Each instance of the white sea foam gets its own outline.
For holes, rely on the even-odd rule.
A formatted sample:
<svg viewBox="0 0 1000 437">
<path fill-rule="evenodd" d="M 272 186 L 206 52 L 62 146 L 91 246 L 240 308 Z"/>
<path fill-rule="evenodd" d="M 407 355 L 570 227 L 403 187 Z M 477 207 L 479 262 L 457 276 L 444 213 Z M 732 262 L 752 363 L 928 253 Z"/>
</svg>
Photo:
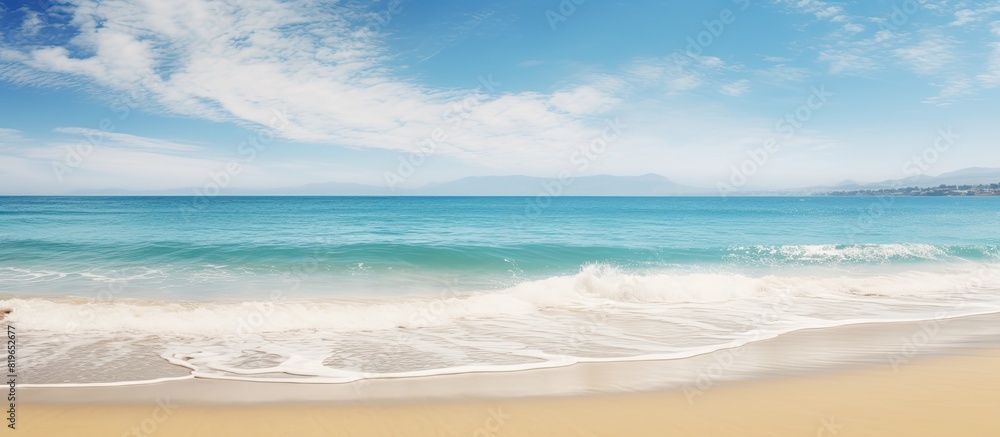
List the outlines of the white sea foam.
<svg viewBox="0 0 1000 437">
<path fill-rule="evenodd" d="M 198 377 L 311 382 L 343 382 L 366 378 L 414 376 L 469 371 L 499 371 L 567 365 L 579 362 L 679 358 L 756 341 L 799 329 L 878 321 L 920 320 L 1000 311 L 1000 265 L 957 264 L 940 271 L 898 271 L 864 275 L 833 270 L 821 275 L 798 271 L 761 275 L 735 273 L 629 272 L 603 265 L 588 265 L 576 274 L 523 282 L 504 290 L 464 293 L 441 292 L 435 296 L 357 300 L 229 302 L 160 302 L 66 298 L 15 298 L 0 301 L 0 306 L 13 309 L 8 319 L 22 331 L 44 336 L 64 347 L 67 356 L 87 353 L 93 345 L 130 339 L 152 348 L 172 363 L 187 367 Z M 33 363 L 39 373 L 53 363 Z M 23 353 L 33 356 L 30 341 Z"/>
<path fill-rule="evenodd" d="M 25 329 L 58 332 L 96 331 L 100 332 L 175 333 L 215 335 L 233 333 L 242 322 L 259 320 L 256 332 L 278 332 L 307 329 L 350 331 L 441 326 L 463 318 L 527 315 L 548 308 L 585 308 L 630 303 L 653 307 L 672 304 L 725 302 L 781 296 L 839 299 L 862 297 L 913 299 L 945 299 L 986 289 L 1000 289 L 1000 274 L 990 274 L 999 267 L 964 267 L 942 272 L 906 271 L 876 275 L 845 274 L 830 276 L 768 275 L 756 276 L 734 273 L 670 273 L 636 274 L 605 265 L 588 265 L 577 274 L 528 281 L 500 291 L 460 293 L 442 290 L 437 296 L 356 300 L 285 301 L 279 294 L 275 300 L 249 302 L 145 301 L 125 299 L 41 298 L 16 298 L 0 300 L 0 306 L 14 309 L 9 318 Z"/>
<path fill-rule="evenodd" d="M 42 281 L 51 281 L 61 279 L 67 276 L 67 273 L 48 270 L 34 270 L 10 267 L 0 268 L 0 280 L 12 283 L 22 283 Z"/>
<path fill-rule="evenodd" d="M 934 260 L 942 259 L 948 256 L 947 252 L 941 248 L 928 244 L 858 244 L 846 245 L 818 244 L 820 245 L 737 246 L 732 249 L 736 252 L 752 256 L 776 257 L 784 261 L 827 262 L 886 262 L 899 259 L 911 259 Z"/>
</svg>

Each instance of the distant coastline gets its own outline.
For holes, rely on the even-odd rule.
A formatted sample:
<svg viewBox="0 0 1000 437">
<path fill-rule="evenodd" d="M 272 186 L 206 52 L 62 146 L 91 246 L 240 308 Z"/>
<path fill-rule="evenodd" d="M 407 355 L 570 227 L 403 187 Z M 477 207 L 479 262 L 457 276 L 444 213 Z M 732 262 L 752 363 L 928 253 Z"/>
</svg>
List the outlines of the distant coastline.
<svg viewBox="0 0 1000 437">
<path fill-rule="evenodd" d="M 953 197 L 960 196 L 964 197 L 971 196 L 1000 196 L 1000 183 L 994 183 L 990 184 L 968 185 L 949 185 L 943 184 L 936 187 L 907 187 L 876 189 L 845 191 L 835 191 L 815 194 L 822 196 L 930 196 Z"/>
</svg>

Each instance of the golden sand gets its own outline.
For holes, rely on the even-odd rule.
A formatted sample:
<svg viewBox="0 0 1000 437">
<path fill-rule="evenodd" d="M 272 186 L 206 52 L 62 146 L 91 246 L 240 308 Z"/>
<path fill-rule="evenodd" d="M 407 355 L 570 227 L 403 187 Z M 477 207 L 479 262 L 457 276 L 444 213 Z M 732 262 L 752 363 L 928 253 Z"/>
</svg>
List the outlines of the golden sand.
<svg viewBox="0 0 1000 437">
<path fill-rule="evenodd" d="M 299 436 L 322 435 L 349 436 L 656 436 L 664 435 L 847 436 L 1000 436 L 1000 351 L 990 350 L 955 356 L 921 357 L 896 369 L 887 364 L 858 370 L 845 370 L 805 375 L 716 384 L 699 394 L 679 389 L 658 392 L 547 398 L 368 403 L 356 405 L 313 403 L 234 405 L 190 404 L 99 405 L 71 404 L 19 405 L 17 434 L 31 436 Z"/>
</svg>

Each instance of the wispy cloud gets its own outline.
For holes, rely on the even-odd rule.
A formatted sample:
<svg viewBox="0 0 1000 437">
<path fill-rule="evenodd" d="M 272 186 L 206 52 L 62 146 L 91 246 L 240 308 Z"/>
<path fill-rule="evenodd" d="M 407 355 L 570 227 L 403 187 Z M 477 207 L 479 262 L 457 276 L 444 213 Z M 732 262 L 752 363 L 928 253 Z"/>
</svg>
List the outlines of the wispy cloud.
<svg viewBox="0 0 1000 437">
<path fill-rule="evenodd" d="M 937 94 L 923 99 L 927 104 L 948 105 L 975 93 L 976 89 L 994 84 L 992 56 L 985 66 L 982 62 L 982 53 L 969 48 L 966 35 L 957 36 L 955 27 L 962 25 L 966 32 L 982 31 L 981 24 L 1000 11 L 996 3 L 973 5 L 964 2 L 959 4 L 938 3 L 923 3 L 914 11 L 897 10 L 887 17 L 849 15 L 843 7 L 830 13 L 846 23 L 841 28 L 833 30 L 817 42 L 818 62 L 828 65 L 829 74 L 872 77 L 876 74 L 901 69 L 926 78 L 930 87 L 937 88 Z M 823 2 L 786 0 L 779 2 L 793 12 L 808 13 L 823 11 L 829 5 Z M 954 15 L 953 21 L 934 20 L 934 17 L 946 17 Z M 874 29 L 861 25 L 862 22 L 875 23 Z M 986 73 L 970 73 L 984 68 Z M 921 18 L 919 23 L 909 24 Z"/>
<path fill-rule="evenodd" d="M 954 12 L 954 20 L 949 24 L 952 26 L 960 26 L 984 20 L 994 14 L 1000 12 L 1000 5 L 991 4 L 989 5 L 978 5 L 977 7 L 961 9 Z"/>
<path fill-rule="evenodd" d="M 122 133 L 106 132 L 87 128 L 68 127 L 55 129 L 55 133 L 66 134 L 65 138 L 42 140 L 11 129 L 0 129 L 0 186 L 26 188 L 35 193 L 69 193 L 76 189 L 101 189 L 122 186 L 121 181 L 132 181 L 126 187 L 130 189 L 163 189 L 202 186 L 211 173 L 227 166 L 234 158 L 207 153 L 198 146 Z M 240 172 L 250 175 L 262 175 L 262 169 L 250 163 L 241 162 Z M 18 147 L 3 147 L 11 137 Z M 253 182 L 253 177 L 242 177 L 241 182 Z"/>
<path fill-rule="evenodd" d="M 719 90 L 719 92 L 725 95 L 732 96 L 740 96 L 747 92 L 750 88 L 750 84 L 749 80 L 738 80 L 738 81 L 723 85 Z"/>
<path fill-rule="evenodd" d="M 0 128 L 0 141 L 18 141 L 23 139 L 22 133 L 20 130 L 7 128 Z"/>
<path fill-rule="evenodd" d="M 858 33 L 862 32 L 866 30 L 866 26 L 856 23 L 849 23 L 843 26 L 843 30 L 847 32 L 854 33 Z"/>
<path fill-rule="evenodd" d="M 846 19 L 845 11 L 841 6 L 818 0 L 778 0 L 778 2 L 783 4 L 792 10 L 801 13 L 811 14 L 820 19 L 829 20 L 835 22 L 840 22 Z"/>
<path fill-rule="evenodd" d="M 554 107 L 561 111 L 572 114 L 592 114 L 604 112 L 622 101 L 621 99 L 614 97 L 591 86 L 581 86 L 571 90 L 558 92 L 552 95 L 550 102 Z"/>
<path fill-rule="evenodd" d="M 810 69 L 801 67 L 795 67 L 782 64 L 778 64 L 765 70 L 758 71 L 759 75 L 766 78 L 771 81 L 779 83 L 798 82 L 804 81 L 813 74 Z"/>
<path fill-rule="evenodd" d="M 821 62 L 829 64 L 829 72 L 833 74 L 853 74 L 862 73 L 879 69 L 880 65 L 872 60 L 863 49 L 856 47 L 836 47 L 820 52 L 818 59 Z"/>
<path fill-rule="evenodd" d="M 933 84 L 939 87 L 940 91 L 937 95 L 925 99 L 925 102 L 942 106 L 946 106 L 952 104 L 958 98 L 963 96 L 972 95 L 976 88 L 973 80 L 963 75 L 958 75 L 946 78 L 940 83 Z"/>
<path fill-rule="evenodd" d="M 598 39 L 599 27 L 624 20 L 590 21 L 582 8 L 574 29 L 550 33 L 540 11 L 518 4 L 454 7 L 440 17 L 428 18 L 427 5 L 406 2 L 404 15 L 387 15 L 383 2 L 318 2 L 311 0 L 179 0 L 167 2 L 124 0 L 75 0 L 57 5 L 59 19 L 21 11 L 4 16 L 15 38 L 0 39 L 0 78 L 16 101 L 30 84 L 67 104 L 22 126 L 28 133 L 0 128 L 0 181 L 35 171 L 24 185 L 52 183 L 51 165 L 85 137 L 102 137 L 102 143 L 73 176 L 75 183 L 92 187 L 149 174 L 152 186 L 196 184 L 232 157 L 220 156 L 234 124 L 257 133 L 279 114 L 288 121 L 263 160 L 249 166 L 238 184 L 288 182 L 318 182 L 343 173 L 373 183 L 437 132 L 445 132 L 426 168 L 406 183 L 414 185 L 447 178 L 434 172 L 553 174 L 567 167 L 572 154 L 599 138 L 608 118 L 622 117 L 628 133 L 588 168 L 586 172 L 658 172 L 706 178 L 706 168 L 725 171 L 765 138 L 774 136 L 775 122 L 800 107 L 799 97 L 814 84 L 872 90 L 868 93 L 838 93 L 838 102 L 814 120 L 767 167 L 775 181 L 782 171 L 807 173 L 830 165 L 781 167 L 810 147 L 828 153 L 852 153 L 852 144 L 873 144 L 864 127 L 843 122 L 874 117 L 839 117 L 837 111 L 870 111 L 849 105 L 893 92 L 894 114 L 905 113 L 916 100 L 940 107 L 980 98 L 1000 85 L 1000 29 L 993 2 L 925 2 L 903 21 L 890 15 L 892 4 L 873 6 L 858 1 L 774 0 L 754 11 L 756 24 L 776 26 L 764 36 L 741 24 L 690 35 L 708 42 L 698 56 L 688 56 L 683 40 L 650 43 L 640 26 L 622 30 L 613 40 Z M 83 93 L 102 99 L 131 95 L 137 115 L 110 133 L 77 127 L 79 118 L 67 112 L 94 106 Z M 702 22 L 701 7 L 669 2 L 682 25 Z M 497 34 L 511 37 L 511 50 L 467 50 L 477 43 L 489 48 Z M 182 138 L 150 139 L 151 132 L 172 132 L 172 127 L 189 128 Z M 534 12 L 546 35 L 536 36 L 523 18 Z M 880 137 L 882 144 L 913 144 Z M 956 109 L 924 108 L 928 113 Z"/>
<path fill-rule="evenodd" d="M 991 88 L 1000 86 L 1000 42 L 991 43 L 993 51 L 989 58 L 989 61 L 986 72 L 977 77 L 984 87 Z"/>
<path fill-rule="evenodd" d="M 615 99 L 603 99 L 599 105 L 579 94 L 575 102 L 584 105 L 567 110 L 573 89 L 552 94 L 499 92 L 489 95 L 476 90 L 478 79 L 470 76 L 468 89 L 437 89 L 420 84 L 385 66 L 386 50 L 381 38 L 363 26 L 363 15 L 347 6 L 261 0 L 236 3 L 183 0 L 168 3 L 110 0 L 99 3 L 79 2 L 68 9 L 80 33 L 64 45 L 8 47 L 0 74 L 9 80 L 51 85 L 53 80 L 87 84 L 115 92 L 136 91 L 146 108 L 203 119 L 267 126 L 276 110 L 288 114 L 288 125 L 281 134 L 295 141 L 408 151 L 443 123 L 442 118 L 456 101 L 471 98 L 481 100 L 459 133 L 450 137 L 436 152 L 479 162 L 499 163 L 495 150 L 518 148 L 503 155 L 524 157 L 572 147 L 599 133 L 600 123 L 590 121 L 588 110 L 605 110 Z"/>
<path fill-rule="evenodd" d="M 956 41 L 951 38 L 939 35 L 932 35 L 919 43 L 895 49 L 891 52 L 903 60 L 915 73 L 923 75 L 931 75 L 941 72 L 956 62 L 955 52 L 956 48 Z"/>
<path fill-rule="evenodd" d="M 83 136 L 87 140 L 118 147 L 147 149 L 165 151 L 194 151 L 203 150 L 203 147 L 192 145 L 173 142 L 165 140 L 145 137 L 122 133 L 112 132 L 108 132 L 95 129 L 76 127 L 62 127 L 53 130 L 58 133 Z"/>
<path fill-rule="evenodd" d="M 675 94 L 700 88 L 705 85 L 718 84 L 726 80 L 725 73 L 739 70 L 741 67 L 728 64 L 720 58 L 711 56 L 687 56 L 678 52 L 669 56 L 636 60 L 624 68 L 621 75 L 624 80 L 640 88 L 653 88 L 669 94 Z"/>
</svg>

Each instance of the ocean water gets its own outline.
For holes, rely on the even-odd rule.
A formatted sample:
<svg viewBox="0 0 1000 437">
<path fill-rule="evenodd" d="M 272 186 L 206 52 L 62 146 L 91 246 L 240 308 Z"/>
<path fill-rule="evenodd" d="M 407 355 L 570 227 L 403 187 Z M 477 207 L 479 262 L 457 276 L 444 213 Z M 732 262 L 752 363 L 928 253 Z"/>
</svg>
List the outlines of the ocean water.
<svg viewBox="0 0 1000 437">
<path fill-rule="evenodd" d="M 27 384 L 134 383 L 174 377 L 191 377 L 334 383 L 373 378 L 419 376 L 471 371 L 505 371 L 560 366 L 583 362 L 682 358 L 771 338 L 797 330 L 871 322 L 936 319 L 1000 312 L 1000 203 L 994 198 L 755 197 L 751 198 L 632 198 L 218 197 L 0 197 L 0 308 L 12 310 L 6 319 L 22 334 L 18 358 Z"/>
</svg>

